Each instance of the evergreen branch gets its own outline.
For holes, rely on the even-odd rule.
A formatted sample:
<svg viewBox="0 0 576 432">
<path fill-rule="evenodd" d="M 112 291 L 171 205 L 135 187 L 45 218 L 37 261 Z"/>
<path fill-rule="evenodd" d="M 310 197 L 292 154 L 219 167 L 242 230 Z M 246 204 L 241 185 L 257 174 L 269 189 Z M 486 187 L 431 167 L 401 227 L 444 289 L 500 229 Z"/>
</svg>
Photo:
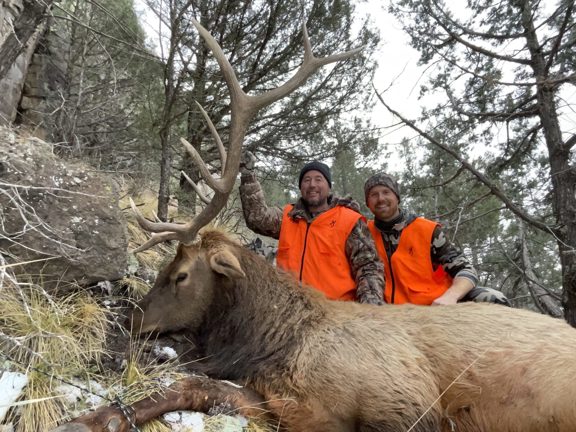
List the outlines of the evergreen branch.
<svg viewBox="0 0 576 432">
<path fill-rule="evenodd" d="M 454 225 L 455 228 L 466 223 L 468 223 L 483 218 L 489 214 L 500 211 L 505 209 L 507 207 L 504 205 L 499 207 L 498 207 L 487 210 L 483 212 L 462 220 L 458 220 L 458 223 Z M 446 227 L 450 229 L 454 226 L 452 225 L 447 225 Z M 459 207 L 458 209 L 454 209 L 456 210 L 460 210 Z"/>
<path fill-rule="evenodd" d="M 512 34 L 501 34 L 478 32 L 474 31 L 454 20 L 439 6 L 437 2 L 433 2 L 439 10 L 450 23 L 466 34 L 473 37 L 478 37 L 484 39 L 491 39 L 499 41 L 513 40 L 516 39 L 526 37 L 526 31 Z M 564 7 L 561 5 L 547 18 L 540 23 L 535 29 L 538 29 L 548 24 L 559 15 Z M 566 15 L 566 19 L 571 15 L 571 10 Z M 574 6 L 573 0 L 569 7 L 570 9 Z"/>
<path fill-rule="evenodd" d="M 405 125 L 412 129 L 424 138 L 450 155 L 459 162 L 497 197 L 502 201 L 507 208 L 520 218 L 536 228 L 541 230 L 547 233 L 554 232 L 554 228 L 533 217 L 527 213 L 517 205 L 510 200 L 502 190 L 482 173 L 480 172 L 454 150 L 439 141 L 418 127 L 414 122 L 407 119 L 388 105 L 380 94 L 373 85 L 375 94 L 388 111 L 399 118 Z"/>
<path fill-rule="evenodd" d="M 531 87 L 539 85 L 556 86 L 576 80 L 576 73 L 571 73 L 573 74 L 558 77 L 553 79 L 549 79 L 530 81 L 514 81 L 510 82 L 506 81 L 495 80 L 491 77 L 479 74 L 465 67 L 453 60 L 443 53 L 434 45 L 429 45 L 434 48 L 435 53 L 445 61 L 463 72 L 473 76 L 483 81 L 490 82 L 498 85 L 518 87 Z"/>
<path fill-rule="evenodd" d="M 559 301 L 561 300 L 558 295 L 554 293 L 540 282 L 533 272 L 529 275 L 527 271 L 527 267 L 523 268 L 519 266 L 515 259 L 509 255 L 505 248 L 500 241 L 496 240 L 496 243 L 500 246 L 500 250 L 505 259 L 520 273 L 520 277 L 529 285 L 531 284 L 536 285 L 546 293 L 542 294 L 539 294 L 535 297 L 535 294 L 532 289 L 528 286 L 531 295 L 534 300 L 538 300 L 536 297 L 541 296 L 548 295 Z M 536 305 L 542 313 L 549 313 L 549 311 L 543 310 L 541 302 L 535 301 Z M 525 240 L 522 236 L 522 239 L 519 253 L 523 254 Z M 524 263 L 527 255 L 525 256 L 519 257 Z M 523 235 L 523 227 L 521 223 L 520 228 Z"/>
<path fill-rule="evenodd" d="M 468 41 L 460 36 L 454 32 L 431 10 L 429 10 L 430 15 L 443 30 L 453 39 L 468 48 L 477 53 L 482 54 L 488 57 L 505 61 L 515 63 L 526 65 L 528 66 L 531 65 L 531 60 L 527 59 L 513 57 L 499 54 L 490 50 L 483 48 Z"/>
<path fill-rule="evenodd" d="M 434 4 L 442 14 L 447 21 L 454 26 L 467 35 L 474 37 L 478 37 L 484 39 L 491 39 L 501 41 L 505 41 L 510 39 L 514 40 L 525 36 L 525 32 L 510 34 L 499 34 L 479 32 L 474 31 L 469 28 L 464 26 L 458 22 L 454 20 L 447 14 L 445 10 L 440 7 L 436 1 L 433 1 Z M 554 14 L 553 16 L 549 17 L 547 21 L 553 18 Z"/>
<path fill-rule="evenodd" d="M 416 188 L 413 189 L 421 191 L 428 189 L 430 189 L 441 188 L 446 186 L 460 176 L 460 174 L 464 171 L 464 167 L 461 165 L 455 173 L 448 179 L 440 183 L 425 185 L 427 186 Z"/>
<path fill-rule="evenodd" d="M 546 310 L 547 313 L 558 318 L 562 317 L 563 313 L 559 303 L 562 301 L 561 297 L 556 294 L 539 282 L 539 278 L 534 271 L 530 258 L 528 247 L 526 243 L 526 239 L 524 227 L 522 223 L 520 223 L 520 249 L 522 263 L 524 268 L 523 275 L 527 282 L 529 290 L 535 301 Z"/>
<path fill-rule="evenodd" d="M 463 206 L 454 208 L 451 210 L 445 213 L 439 215 L 436 217 L 440 220 L 444 220 L 458 211 L 459 212 L 466 209 L 471 208 L 477 204 L 491 196 L 492 194 L 491 192 L 487 192 L 471 201 L 464 204 Z M 461 169 L 465 169 L 462 167 L 461 165 Z"/>
<path fill-rule="evenodd" d="M 559 32 L 556 38 L 552 48 L 550 52 L 550 56 L 545 67 L 546 76 L 552 65 L 554 59 L 558 53 L 560 49 L 562 39 L 566 31 L 571 18 L 574 4 L 573 0 L 567 7 L 565 15 Z"/>
<path fill-rule="evenodd" d="M 496 111 L 488 112 L 479 112 L 467 111 L 461 108 L 457 101 L 454 98 L 450 90 L 446 89 L 447 95 L 455 111 L 459 114 L 474 118 L 477 118 L 483 120 L 489 119 L 496 120 L 509 121 L 520 118 L 529 118 L 538 114 L 538 105 L 534 104 L 521 111 L 513 112 L 513 110 L 500 112 Z M 521 106 L 531 99 L 535 99 L 535 95 L 527 100 L 522 101 L 516 106 Z"/>
<path fill-rule="evenodd" d="M 139 35 L 122 22 L 108 9 L 100 3 L 98 1 L 86 0 L 88 3 L 92 4 L 102 11 L 105 15 L 111 19 L 117 24 L 118 28 L 122 30 L 126 35 L 126 36 L 133 37 L 136 43 L 137 43 L 139 39 Z"/>
<path fill-rule="evenodd" d="M 534 126 L 529 129 L 524 135 L 521 140 L 516 146 L 511 155 L 506 159 L 502 158 L 502 160 L 498 161 L 489 168 L 489 171 L 496 172 L 503 169 L 515 159 L 519 155 L 524 153 L 529 150 L 530 147 L 529 144 L 524 152 L 521 150 L 525 147 L 525 143 L 534 143 L 538 132 L 542 127 L 540 122 Z M 507 142 L 508 143 L 505 154 L 506 152 L 507 154 L 511 143 L 508 137 Z M 508 124 L 507 127 L 508 130 Z"/>
</svg>

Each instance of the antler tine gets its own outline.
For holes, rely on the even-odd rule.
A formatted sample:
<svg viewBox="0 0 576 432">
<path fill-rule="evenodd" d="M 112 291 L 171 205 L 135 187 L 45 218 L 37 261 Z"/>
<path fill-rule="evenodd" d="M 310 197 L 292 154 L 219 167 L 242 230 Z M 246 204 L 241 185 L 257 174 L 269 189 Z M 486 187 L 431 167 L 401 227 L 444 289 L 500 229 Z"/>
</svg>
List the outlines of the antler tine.
<svg viewBox="0 0 576 432">
<path fill-rule="evenodd" d="M 282 85 L 265 93 L 252 97 L 258 109 L 268 105 L 278 100 L 292 92 L 302 85 L 316 70 L 325 65 L 348 59 L 362 51 L 363 47 L 359 47 L 345 52 L 325 57 L 315 57 L 313 54 L 305 23 L 304 22 L 303 29 L 304 61 L 295 74 L 286 82 Z"/>
<path fill-rule="evenodd" d="M 209 186 L 215 191 L 225 193 L 226 191 L 221 182 L 215 179 L 211 174 L 208 168 L 195 148 L 184 138 L 180 138 L 181 142 L 184 146 L 200 171 L 200 173 Z"/>
<path fill-rule="evenodd" d="M 217 41 L 213 37 L 197 20 L 192 19 L 193 24 L 206 43 L 216 59 L 219 65 L 219 66 L 229 90 L 232 102 L 238 99 L 245 99 L 244 104 L 245 109 L 254 110 L 256 107 L 251 107 L 246 94 L 242 89 L 237 79 L 232 67 Z"/>
<path fill-rule="evenodd" d="M 210 201 L 204 194 L 203 192 L 197 184 L 183 171 L 181 171 L 181 175 L 185 178 L 188 183 L 192 186 L 196 193 L 205 204 L 208 204 Z"/>
<path fill-rule="evenodd" d="M 179 234 L 172 232 L 166 232 L 159 234 L 153 234 L 149 240 L 137 248 L 132 251 L 132 253 L 138 253 L 148 249 L 157 244 L 170 240 L 179 240 Z"/>
<path fill-rule="evenodd" d="M 177 223 L 157 222 L 152 222 L 146 219 L 140 212 L 137 208 L 131 197 L 130 199 L 130 204 L 132 209 L 135 214 L 137 221 L 141 227 L 146 231 L 154 233 L 162 233 L 166 232 L 179 233 L 184 233 L 189 225 L 192 223 L 182 224 Z"/>
<path fill-rule="evenodd" d="M 201 105 L 196 101 L 195 101 L 209 127 L 209 128 L 217 146 L 220 155 L 221 161 L 221 172 L 224 172 L 226 164 L 226 151 L 223 144 L 221 139 L 212 121 L 207 113 Z"/>
</svg>

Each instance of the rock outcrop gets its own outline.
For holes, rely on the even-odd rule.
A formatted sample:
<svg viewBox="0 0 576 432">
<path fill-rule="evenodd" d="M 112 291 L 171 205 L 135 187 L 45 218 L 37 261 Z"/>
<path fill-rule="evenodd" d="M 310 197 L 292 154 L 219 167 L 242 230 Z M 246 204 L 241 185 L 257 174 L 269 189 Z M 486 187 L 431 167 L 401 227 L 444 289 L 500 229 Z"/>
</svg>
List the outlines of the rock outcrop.
<svg viewBox="0 0 576 432">
<path fill-rule="evenodd" d="M 29 64 L 39 38 L 44 30 L 44 26 L 36 30 L 32 37 L 27 41 L 24 50 L 8 68 L 6 75 L 0 81 L 0 125 L 8 125 L 15 121 L 17 113 L 17 108 L 21 98 L 23 88 L 26 78 Z M 22 0 L 9 0 L 11 1 L 0 2 L 0 46 L 6 43 L 10 34 L 14 31 L 14 24 L 25 8 Z"/>
<path fill-rule="evenodd" d="M 21 263 L 13 269 L 19 274 L 42 275 L 44 286 L 55 287 L 65 281 L 75 280 L 83 284 L 89 284 L 104 280 L 113 280 L 123 277 L 127 264 L 127 239 L 125 219 L 118 206 L 118 199 L 113 182 L 84 163 L 64 161 L 53 153 L 53 146 L 37 138 L 27 138 L 19 136 L 10 129 L 0 128 L 0 251 L 9 263 Z M 40 261 L 22 264 L 34 260 Z"/>
</svg>

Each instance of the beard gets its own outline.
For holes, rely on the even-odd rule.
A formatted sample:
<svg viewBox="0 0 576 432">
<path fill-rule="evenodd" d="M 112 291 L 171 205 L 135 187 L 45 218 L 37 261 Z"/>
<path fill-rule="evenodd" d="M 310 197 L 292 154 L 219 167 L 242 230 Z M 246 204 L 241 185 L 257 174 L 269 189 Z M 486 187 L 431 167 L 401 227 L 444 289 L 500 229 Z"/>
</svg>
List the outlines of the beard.
<svg viewBox="0 0 576 432">
<path fill-rule="evenodd" d="M 316 208 L 314 207 L 319 207 L 325 204 L 327 204 L 327 197 L 317 196 L 319 197 L 309 198 L 302 198 L 305 204 L 309 207 Z"/>
</svg>

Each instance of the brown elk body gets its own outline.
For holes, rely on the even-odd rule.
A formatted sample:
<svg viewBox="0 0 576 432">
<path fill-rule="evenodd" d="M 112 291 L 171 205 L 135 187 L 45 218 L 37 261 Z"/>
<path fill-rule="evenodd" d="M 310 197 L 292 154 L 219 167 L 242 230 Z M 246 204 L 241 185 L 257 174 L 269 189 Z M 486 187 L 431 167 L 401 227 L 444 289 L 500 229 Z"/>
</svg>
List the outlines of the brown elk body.
<svg viewBox="0 0 576 432">
<path fill-rule="evenodd" d="M 242 248 L 220 232 L 207 230 L 198 246 L 180 246 L 176 258 L 159 276 L 153 288 L 132 315 L 132 326 L 143 332 L 155 331 L 162 332 L 186 328 L 194 330 L 203 341 L 213 374 L 243 381 L 266 398 L 268 407 L 278 418 L 282 427 L 290 431 L 360 431 L 557 432 L 576 431 L 576 365 L 576 331 L 565 323 L 533 312 L 486 304 L 465 304 L 445 307 L 391 306 L 380 307 L 328 300 L 314 290 L 301 286 L 289 276 L 278 271 L 256 255 Z"/>
</svg>

